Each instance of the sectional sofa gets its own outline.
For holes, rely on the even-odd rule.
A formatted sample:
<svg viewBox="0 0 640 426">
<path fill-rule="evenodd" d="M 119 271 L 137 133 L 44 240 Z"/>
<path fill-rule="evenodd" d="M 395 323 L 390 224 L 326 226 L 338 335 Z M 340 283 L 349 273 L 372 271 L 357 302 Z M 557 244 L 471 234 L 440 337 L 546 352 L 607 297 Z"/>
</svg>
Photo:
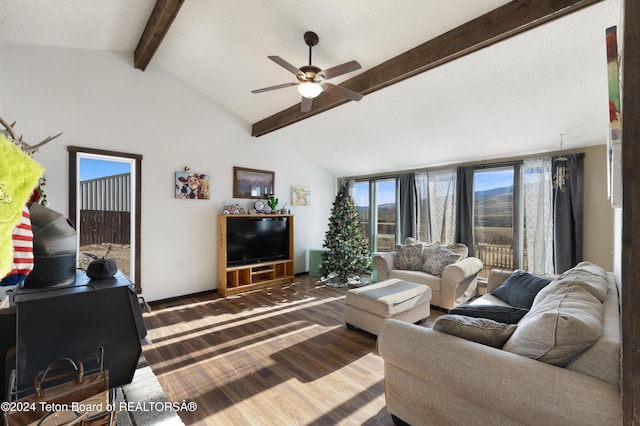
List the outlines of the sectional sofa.
<svg viewBox="0 0 640 426">
<path fill-rule="evenodd" d="M 384 360 L 387 409 L 395 419 L 415 426 L 451 424 L 478 425 L 621 425 L 620 361 L 621 351 L 620 309 L 619 289 L 612 274 L 588 262 L 583 262 L 555 279 L 536 293 L 531 306 L 515 324 L 508 324 L 489 319 L 456 314 L 439 317 L 432 329 L 395 320 L 386 321 L 377 340 L 379 353 Z M 472 303 L 469 312 L 483 304 L 487 310 L 516 311 L 520 310 L 494 295 L 513 273 L 501 271 L 491 271 L 487 294 Z"/>
</svg>

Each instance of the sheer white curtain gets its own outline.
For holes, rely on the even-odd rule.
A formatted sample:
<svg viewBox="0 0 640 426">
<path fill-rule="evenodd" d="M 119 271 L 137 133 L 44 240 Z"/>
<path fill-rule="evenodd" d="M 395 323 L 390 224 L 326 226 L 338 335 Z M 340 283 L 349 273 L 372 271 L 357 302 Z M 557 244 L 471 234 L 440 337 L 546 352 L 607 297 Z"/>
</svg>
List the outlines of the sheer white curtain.
<svg viewBox="0 0 640 426">
<path fill-rule="evenodd" d="M 524 213 L 526 234 L 527 268 L 531 273 L 546 274 L 554 273 L 553 258 L 552 181 L 552 162 L 550 157 L 545 157 L 524 160 Z"/>
<path fill-rule="evenodd" d="M 356 182 L 354 179 L 350 179 L 343 183 L 347 185 L 349 195 L 355 200 L 356 198 Z"/>
<path fill-rule="evenodd" d="M 415 182 L 417 197 L 417 238 L 421 241 L 431 241 L 431 234 L 429 212 L 429 207 L 428 174 L 425 170 L 424 172 L 416 172 L 415 177 Z"/>
<path fill-rule="evenodd" d="M 456 168 L 424 172 L 417 172 L 415 178 L 416 188 L 418 196 L 418 206 L 417 211 L 418 221 L 418 239 L 422 241 L 450 243 L 455 242 L 455 235 L 456 219 L 455 215 L 456 197 Z"/>
</svg>

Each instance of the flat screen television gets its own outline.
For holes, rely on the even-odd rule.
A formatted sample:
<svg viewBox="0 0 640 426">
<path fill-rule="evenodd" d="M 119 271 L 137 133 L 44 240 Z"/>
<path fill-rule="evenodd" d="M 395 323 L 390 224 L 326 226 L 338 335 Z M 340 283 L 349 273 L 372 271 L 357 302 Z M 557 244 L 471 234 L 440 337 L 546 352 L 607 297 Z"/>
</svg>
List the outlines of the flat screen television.
<svg viewBox="0 0 640 426">
<path fill-rule="evenodd" d="M 227 219 L 227 266 L 236 266 L 285 259 L 289 259 L 289 222 L 287 217 L 235 217 Z"/>
</svg>

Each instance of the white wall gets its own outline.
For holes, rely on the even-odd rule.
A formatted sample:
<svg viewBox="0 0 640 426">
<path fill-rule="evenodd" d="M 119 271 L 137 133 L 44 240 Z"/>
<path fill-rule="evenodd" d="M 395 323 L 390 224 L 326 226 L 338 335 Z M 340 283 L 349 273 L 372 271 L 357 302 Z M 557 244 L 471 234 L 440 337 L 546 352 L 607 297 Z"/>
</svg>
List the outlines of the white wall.
<svg viewBox="0 0 640 426">
<path fill-rule="evenodd" d="M 614 225 L 614 264 L 613 271 L 619 284 L 622 280 L 622 234 L 623 212 L 622 208 L 616 208 L 614 211 L 614 216 L 615 220 Z"/>
<path fill-rule="evenodd" d="M 582 150 L 585 154 L 584 165 L 584 219 L 583 234 L 584 238 L 583 259 L 597 264 L 608 271 L 614 271 L 614 210 L 611 206 L 608 198 L 607 185 L 607 149 L 605 145 L 587 147 Z"/>
<path fill-rule="evenodd" d="M 6 61 L 4 61 L 0 60 L 0 111 L 2 111 L 4 102 L 3 101 L 5 97 L 4 94 L 4 85 L 2 82 L 6 81 L 5 72 L 6 65 Z M 3 57 L 5 51 L 1 42 L 0 45 L 0 57 Z"/>
<path fill-rule="evenodd" d="M 214 289 L 217 285 L 216 217 L 223 202 L 233 201 L 249 207 L 253 201 L 232 199 L 232 168 L 238 166 L 275 171 L 275 194 L 290 205 L 291 185 L 302 185 L 311 187 L 311 207 L 291 207 L 295 220 L 295 272 L 306 271 L 305 261 L 307 249 L 321 247 L 335 191 L 335 178 L 271 137 L 269 141 L 250 137 L 250 124 L 241 120 L 162 69 L 151 64 L 144 73 L 133 68 L 131 53 L 95 51 L 0 44 L 0 116 L 10 121 L 17 120 L 17 129 L 31 143 L 63 130 L 63 136 L 45 146 L 33 157 L 46 168 L 47 183 L 45 189 L 51 208 L 68 216 L 68 145 L 142 154 L 142 249 L 141 268 L 143 295 L 150 301 Z M 211 175 L 211 201 L 175 200 L 174 195 L 174 173 L 186 167 Z"/>
</svg>

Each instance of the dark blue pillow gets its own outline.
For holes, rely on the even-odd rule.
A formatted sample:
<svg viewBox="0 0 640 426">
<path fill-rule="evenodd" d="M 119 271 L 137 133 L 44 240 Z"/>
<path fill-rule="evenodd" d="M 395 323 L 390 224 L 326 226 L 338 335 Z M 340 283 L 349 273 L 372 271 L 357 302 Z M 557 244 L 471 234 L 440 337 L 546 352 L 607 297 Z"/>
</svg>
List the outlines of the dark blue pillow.
<svg viewBox="0 0 640 426">
<path fill-rule="evenodd" d="M 449 314 L 461 315 L 478 318 L 490 319 L 497 322 L 509 324 L 516 324 L 529 310 L 513 306 L 491 305 L 462 305 L 448 311 Z"/>
<path fill-rule="evenodd" d="M 512 306 L 526 309 L 530 309 L 534 299 L 539 291 L 551 282 L 550 278 L 534 275 L 524 271 L 516 271 L 491 294 Z"/>
</svg>

